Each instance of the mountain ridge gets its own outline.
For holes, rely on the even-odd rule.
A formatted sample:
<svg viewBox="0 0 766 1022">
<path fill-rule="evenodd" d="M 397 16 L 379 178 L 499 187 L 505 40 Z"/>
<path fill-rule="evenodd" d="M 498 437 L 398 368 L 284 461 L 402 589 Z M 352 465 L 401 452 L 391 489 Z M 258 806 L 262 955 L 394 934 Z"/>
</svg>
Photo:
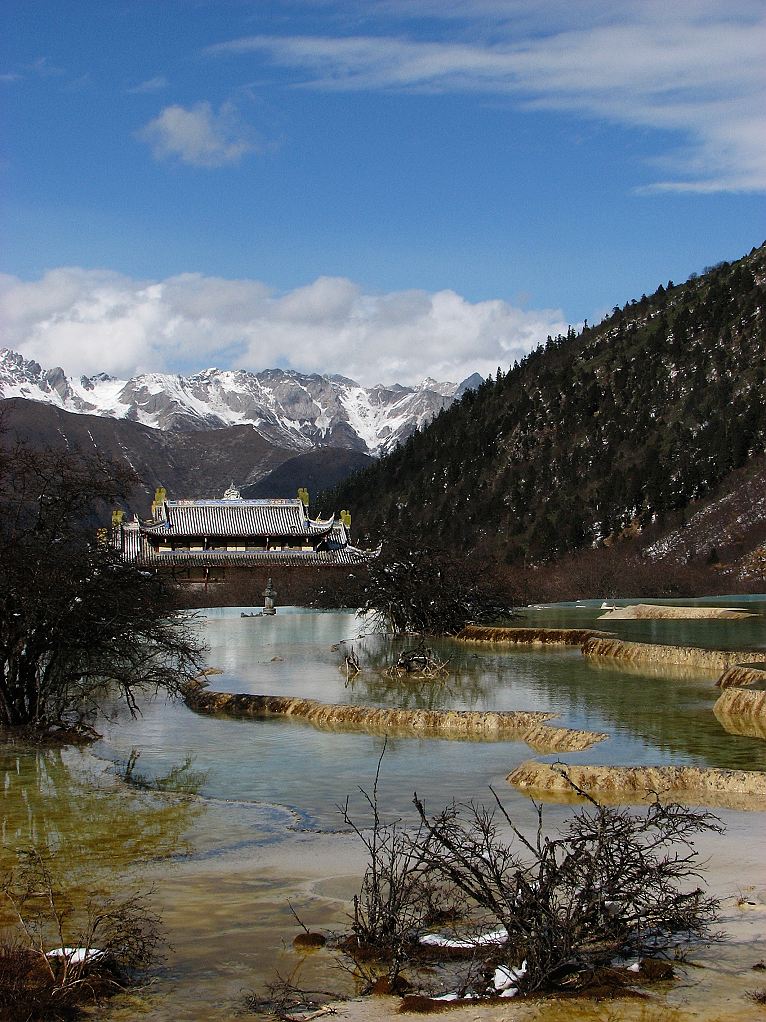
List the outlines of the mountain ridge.
<svg viewBox="0 0 766 1022">
<path fill-rule="evenodd" d="M 484 381 L 476 374 L 459 384 L 426 379 L 416 387 L 377 384 L 368 389 L 341 375 L 302 374 L 295 370 L 269 369 L 254 373 L 244 370 L 205 369 L 191 375 L 144 373 L 123 381 L 104 372 L 78 379 L 67 377 L 60 367 L 45 370 L 40 364 L 4 347 L 0 352 L 0 397 L 40 401 L 73 413 L 129 420 L 154 429 L 188 432 L 251 424 L 265 440 L 296 453 L 323 447 L 348 449 L 376 455 L 390 451 L 470 388 Z"/>
<path fill-rule="evenodd" d="M 674 559 L 678 563 L 711 563 L 723 547 L 741 560 L 762 543 L 766 508 L 762 471 L 753 472 L 749 488 L 732 482 L 732 493 L 717 513 L 726 535 L 703 530 L 698 516 L 721 484 L 762 457 L 766 444 L 766 244 L 739 260 L 711 267 L 682 284 L 660 285 L 654 294 L 616 307 L 599 325 L 554 338 L 447 409 L 397 449 L 326 494 L 326 501 L 353 508 L 360 537 L 398 536 L 427 548 L 452 550 L 490 562 L 521 566 L 539 565 L 634 537 L 633 551 L 650 560 Z M 692 524 L 700 540 L 688 544 L 684 531 Z M 741 506 L 750 502 L 758 512 L 748 516 Z"/>
</svg>

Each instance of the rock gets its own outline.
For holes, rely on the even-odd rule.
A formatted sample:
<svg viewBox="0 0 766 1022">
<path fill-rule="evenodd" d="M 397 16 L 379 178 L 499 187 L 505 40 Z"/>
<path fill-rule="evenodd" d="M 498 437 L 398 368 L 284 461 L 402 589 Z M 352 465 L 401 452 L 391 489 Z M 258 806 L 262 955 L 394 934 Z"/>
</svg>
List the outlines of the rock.
<svg viewBox="0 0 766 1022">
<path fill-rule="evenodd" d="M 293 940 L 293 946 L 299 949 L 314 949 L 322 947 L 326 944 L 326 940 L 325 936 L 317 932 L 304 932 L 295 936 Z"/>
<path fill-rule="evenodd" d="M 639 604 L 622 607 L 616 607 L 599 616 L 599 620 L 643 620 L 688 619 L 696 620 L 707 619 L 719 619 L 732 620 L 757 616 L 750 612 L 734 608 L 700 607 L 681 607 Z"/>
<path fill-rule="evenodd" d="M 766 809 L 766 772 L 675 766 L 617 766 L 548 764 L 535 761 L 527 761 L 517 766 L 506 779 L 517 788 L 572 799 L 576 794 L 567 780 L 567 776 L 579 787 L 601 801 L 640 801 L 652 800 L 656 791 L 661 797 L 713 806 L 760 810 Z"/>
<path fill-rule="evenodd" d="M 674 978 L 674 970 L 672 964 L 668 961 L 656 958 L 646 958 L 641 960 L 639 970 L 639 975 L 650 981 L 668 980 Z"/>
<path fill-rule="evenodd" d="M 742 736 L 759 738 L 766 740 L 766 691 L 743 688 L 727 687 L 722 693 L 713 706 L 713 711 L 720 724 L 727 732 Z"/>
</svg>

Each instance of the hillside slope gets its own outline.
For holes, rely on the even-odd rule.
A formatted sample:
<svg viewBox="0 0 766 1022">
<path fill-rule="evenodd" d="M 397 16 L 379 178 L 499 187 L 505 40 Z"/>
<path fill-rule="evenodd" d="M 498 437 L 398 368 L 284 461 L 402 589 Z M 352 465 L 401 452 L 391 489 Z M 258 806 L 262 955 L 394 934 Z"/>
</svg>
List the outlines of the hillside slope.
<svg viewBox="0 0 766 1022">
<path fill-rule="evenodd" d="M 338 484 L 355 471 L 361 470 L 372 462 L 372 457 L 361 452 L 345 449 L 320 448 L 291 457 L 257 482 L 240 487 L 242 496 L 247 499 L 280 498 L 294 497 L 301 486 L 307 488 L 312 498 L 321 490 Z M 327 507 L 316 509 L 317 513 L 328 512 L 339 509 Z"/>
<path fill-rule="evenodd" d="M 266 441 L 251 425 L 188 433 L 157 430 L 124 420 L 68 412 L 50 405 L 18 398 L 0 402 L 0 413 L 3 431 L 0 439 L 8 446 L 18 437 L 37 447 L 60 447 L 91 453 L 95 450 L 133 469 L 139 478 L 129 510 L 146 516 L 155 488 L 162 485 L 177 499 L 219 497 L 233 481 L 238 483 L 257 482 L 294 454 Z"/>
<path fill-rule="evenodd" d="M 658 538 L 685 524 L 690 506 L 698 507 L 734 472 L 758 460 L 766 446 L 766 245 L 737 262 L 720 264 L 680 285 L 661 285 L 654 294 L 615 309 L 601 324 L 554 338 L 513 367 L 438 415 L 434 422 L 375 465 L 345 481 L 328 496 L 328 503 L 354 508 L 357 535 L 404 537 L 433 546 L 473 552 L 512 564 L 550 561 L 567 553 L 648 530 Z M 734 487 L 727 505 L 735 518 L 737 501 L 749 501 L 745 489 Z M 750 540 L 740 534 L 740 556 L 757 544 L 758 525 Z M 708 536 L 692 556 L 709 556 L 715 536 Z M 654 556 L 671 551 L 655 547 Z"/>
</svg>

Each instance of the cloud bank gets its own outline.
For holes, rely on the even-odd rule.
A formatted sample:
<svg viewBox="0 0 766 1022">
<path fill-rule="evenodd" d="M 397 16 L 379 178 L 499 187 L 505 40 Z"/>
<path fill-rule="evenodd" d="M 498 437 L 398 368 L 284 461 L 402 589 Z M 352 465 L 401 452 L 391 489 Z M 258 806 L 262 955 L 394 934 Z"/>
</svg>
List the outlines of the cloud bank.
<svg viewBox="0 0 766 1022">
<path fill-rule="evenodd" d="M 766 190 L 766 6 L 752 0 L 685 0 L 678 4 L 647 0 L 618 4 L 583 0 L 577 3 L 540 3 L 535 0 L 469 0 L 452 8 L 426 0 L 392 0 L 370 4 L 372 35 L 254 36 L 239 38 L 210 47 L 207 52 L 218 59 L 254 54 L 294 73 L 294 85 L 325 90 L 404 90 L 437 93 L 473 92 L 508 96 L 522 108 L 547 108 L 643 130 L 647 128 L 669 133 L 657 180 L 647 189 L 699 192 Z M 381 31 L 380 16 L 395 16 L 406 25 L 408 18 L 429 17 L 437 26 L 430 39 Z"/>
<path fill-rule="evenodd" d="M 70 376 L 104 371 L 122 378 L 143 371 L 168 371 L 179 365 L 189 372 L 211 366 L 257 370 L 276 367 L 293 368 L 304 373 L 343 374 L 363 384 L 389 383 L 416 384 L 426 376 L 458 382 L 475 372 L 486 375 L 521 358 L 548 335 L 567 331 L 561 310 L 522 310 L 498 299 L 472 303 L 449 289 L 433 293 L 417 290 L 368 295 L 350 279 L 325 277 L 286 293 L 279 293 L 262 282 L 183 274 L 160 281 L 142 281 L 108 271 L 60 267 L 31 282 L 0 274 L 0 316 L 5 344 L 46 367 L 61 365 Z"/>
</svg>

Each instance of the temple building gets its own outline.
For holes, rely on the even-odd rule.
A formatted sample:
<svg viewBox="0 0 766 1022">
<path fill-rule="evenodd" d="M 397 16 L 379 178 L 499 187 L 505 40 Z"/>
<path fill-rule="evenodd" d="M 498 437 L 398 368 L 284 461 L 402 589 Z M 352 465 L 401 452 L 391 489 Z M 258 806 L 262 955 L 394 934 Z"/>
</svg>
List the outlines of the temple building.
<svg viewBox="0 0 766 1022">
<path fill-rule="evenodd" d="M 194 581 L 225 577 L 226 567 L 241 568 L 277 565 L 339 566 L 367 564 L 381 550 L 362 550 L 350 544 L 350 515 L 344 511 L 339 516 L 311 519 L 308 514 L 308 495 L 304 489 L 296 499 L 245 500 L 233 486 L 218 500 L 169 500 L 163 487 L 156 491 L 150 522 L 142 522 L 137 518 L 126 523 L 120 511 L 113 516 L 113 543 L 126 559 L 148 567 L 174 569 L 176 575 Z"/>
</svg>

